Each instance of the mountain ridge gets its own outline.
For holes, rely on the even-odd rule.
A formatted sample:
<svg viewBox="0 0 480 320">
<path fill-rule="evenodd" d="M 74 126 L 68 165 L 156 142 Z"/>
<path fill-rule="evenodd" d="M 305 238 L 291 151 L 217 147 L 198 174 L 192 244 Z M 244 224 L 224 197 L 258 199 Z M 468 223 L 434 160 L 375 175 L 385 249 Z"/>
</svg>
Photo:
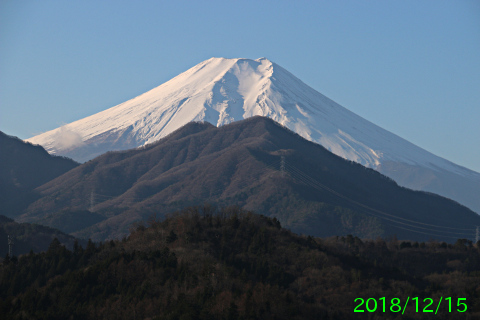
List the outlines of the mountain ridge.
<svg viewBox="0 0 480 320">
<path fill-rule="evenodd" d="M 37 189 L 42 197 L 30 206 L 25 214 L 19 217 L 19 221 L 53 223 L 52 218 L 57 215 L 73 217 L 95 213 L 91 225 L 70 231 L 74 236 L 99 240 L 124 236 L 133 222 L 144 220 L 155 214 L 159 217 L 187 206 L 208 203 L 219 205 L 235 205 L 277 218 L 286 226 L 296 232 L 320 236 L 338 235 L 351 233 L 362 237 L 375 238 L 396 233 L 404 239 L 418 239 L 420 234 L 428 232 L 423 224 L 439 225 L 427 233 L 429 237 L 436 236 L 440 239 L 449 239 L 451 235 L 442 228 L 463 228 L 480 223 L 480 217 L 468 209 L 446 198 L 400 187 L 392 180 L 371 169 L 333 154 L 320 145 L 305 139 L 269 118 L 253 117 L 219 127 L 206 123 L 191 123 L 153 144 L 127 151 L 110 152 L 85 163 Z M 469 228 L 469 237 L 474 236 L 474 230 Z M 410 231 L 404 232 L 405 223 Z"/>
</svg>

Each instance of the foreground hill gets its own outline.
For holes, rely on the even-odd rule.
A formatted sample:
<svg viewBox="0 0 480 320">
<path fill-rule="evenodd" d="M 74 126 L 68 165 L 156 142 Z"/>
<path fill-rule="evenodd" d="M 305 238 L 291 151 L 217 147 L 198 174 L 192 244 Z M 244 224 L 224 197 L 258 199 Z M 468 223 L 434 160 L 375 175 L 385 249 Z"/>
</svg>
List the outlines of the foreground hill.
<svg viewBox="0 0 480 320">
<path fill-rule="evenodd" d="M 436 242 L 423 243 L 376 240 L 364 241 L 352 236 L 322 239 L 298 236 L 282 228 L 277 220 L 232 208 L 217 210 L 211 207 L 188 208 L 161 222 L 150 220 L 148 227 L 139 224 L 129 237 L 121 241 L 111 241 L 98 246 L 90 242 L 85 249 L 77 247 L 71 253 L 54 240 L 46 253 L 27 255 L 20 258 L 18 264 L 0 264 L 0 315 L 2 319 L 199 319 L 286 319 L 425 319 L 425 314 L 438 319 L 477 319 L 480 315 L 480 252 L 478 246 L 466 241 L 457 241 L 454 246 Z M 369 313 L 358 298 L 376 300 L 378 305 L 375 312 Z M 441 298 L 452 297 L 450 311 L 446 300 L 436 308 Z M 415 310 L 414 297 L 419 297 L 419 311 Z M 385 297 L 386 306 L 383 312 L 381 297 Z M 374 302 L 369 300 L 368 307 L 373 310 Z M 411 303 L 402 310 L 408 297 Z M 364 313 L 354 313 L 355 308 Z"/>
<path fill-rule="evenodd" d="M 41 146 L 34 146 L 19 139 L 0 132 L 0 214 L 11 217 L 18 215 L 28 204 L 37 198 L 33 190 L 37 187 L 45 183 L 78 166 L 73 160 L 48 154 Z"/>
<path fill-rule="evenodd" d="M 14 243 L 13 250 L 13 255 L 17 256 L 28 253 L 32 250 L 35 253 L 47 250 L 52 240 L 56 238 L 64 245 L 68 248 L 72 249 L 76 239 L 75 238 L 56 229 L 35 224 L 23 223 L 17 223 L 7 217 L 0 215 L 0 257 L 5 257 L 8 252 L 8 236 L 10 236 Z M 80 239 L 79 244 L 85 244 L 86 242 Z"/>
<path fill-rule="evenodd" d="M 469 209 L 440 196 L 399 187 L 396 183 L 375 171 L 336 156 L 321 146 L 306 140 L 272 120 L 261 117 L 254 117 L 217 128 L 207 123 L 190 123 L 156 143 L 137 150 L 107 153 L 76 168 L 36 189 L 43 196 L 30 206 L 18 220 L 55 226 L 83 238 L 102 240 L 125 236 L 132 222 L 148 219 L 154 213 L 160 218 L 167 213 L 192 204 L 210 203 L 224 205 L 237 205 L 279 219 L 281 223 L 295 232 L 318 236 L 344 235 L 349 234 L 371 238 L 396 234 L 400 239 L 427 240 L 431 238 L 452 241 L 461 238 L 475 238 L 475 225 L 480 225 L 480 217 Z"/>
<path fill-rule="evenodd" d="M 457 201 L 480 213 L 480 198 L 477 193 L 480 188 L 480 174 L 439 157 L 364 119 L 326 97 L 304 83 L 282 67 L 265 58 L 255 59 L 234 59 L 212 58 L 202 62 L 167 82 L 130 100 L 98 113 L 31 138 L 27 141 L 44 146 L 51 153 L 70 157 L 82 163 L 108 151 L 130 149 L 157 141 L 191 121 L 203 121 L 219 126 L 254 116 L 269 117 L 309 140 L 318 143 L 339 156 L 377 170 L 409 188 L 437 193 Z"/>
</svg>

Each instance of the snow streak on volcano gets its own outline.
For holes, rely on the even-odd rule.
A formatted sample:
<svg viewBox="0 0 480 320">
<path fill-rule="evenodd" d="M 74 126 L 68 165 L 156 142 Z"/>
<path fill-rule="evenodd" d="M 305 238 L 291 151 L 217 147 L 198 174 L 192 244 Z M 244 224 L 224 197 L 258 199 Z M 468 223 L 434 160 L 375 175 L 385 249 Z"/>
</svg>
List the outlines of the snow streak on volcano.
<svg viewBox="0 0 480 320">
<path fill-rule="evenodd" d="M 197 65 L 167 82 L 135 98 L 96 114 L 28 139 L 31 143 L 43 145 L 51 154 L 63 155 L 79 161 L 86 161 L 108 151 L 129 149 L 154 142 L 191 121 L 206 121 L 218 126 L 257 115 L 271 118 L 307 139 L 318 143 L 337 155 L 375 169 L 393 178 L 401 184 L 412 188 L 432 191 L 457 200 L 480 212 L 480 203 L 476 204 L 469 200 L 480 188 L 480 174 L 436 156 L 356 115 L 313 89 L 278 65 L 264 58 L 255 60 L 212 58 Z M 460 186 L 467 185 L 467 191 Z"/>
</svg>

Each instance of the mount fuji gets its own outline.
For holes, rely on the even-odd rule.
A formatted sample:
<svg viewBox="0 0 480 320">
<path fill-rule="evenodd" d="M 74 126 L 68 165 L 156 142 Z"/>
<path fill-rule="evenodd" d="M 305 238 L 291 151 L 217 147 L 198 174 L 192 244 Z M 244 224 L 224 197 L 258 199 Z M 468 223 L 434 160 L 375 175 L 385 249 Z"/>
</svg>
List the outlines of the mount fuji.
<svg viewBox="0 0 480 320">
<path fill-rule="evenodd" d="M 165 83 L 139 96 L 106 110 L 28 139 L 30 143 L 42 145 L 50 154 L 66 156 L 81 162 L 87 161 L 108 151 L 131 149 L 155 142 L 191 121 L 207 122 L 219 126 L 258 115 L 268 117 L 288 128 L 305 138 L 320 144 L 330 151 L 342 157 L 379 171 L 405 187 L 437 193 L 455 200 L 480 213 L 480 174 L 439 157 L 360 117 L 311 88 L 282 67 L 264 58 L 254 60 L 238 59 L 212 58 L 202 62 Z"/>
</svg>

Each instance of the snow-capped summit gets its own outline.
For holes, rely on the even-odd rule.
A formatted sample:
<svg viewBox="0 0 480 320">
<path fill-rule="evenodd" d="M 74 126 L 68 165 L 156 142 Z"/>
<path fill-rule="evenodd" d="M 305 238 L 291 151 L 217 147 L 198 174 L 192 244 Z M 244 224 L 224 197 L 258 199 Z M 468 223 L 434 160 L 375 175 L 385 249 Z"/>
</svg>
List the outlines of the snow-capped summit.
<svg viewBox="0 0 480 320">
<path fill-rule="evenodd" d="M 305 138 L 320 144 L 339 156 L 378 170 L 408 187 L 436 192 L 461 202 L 480 212 L 479 200 L 466 201 L 455 194 L 476 194 L 480 188 L 480 174 L 436 156 L 354 114 L 310 87 L 281 67 L 265 58 L 253 60 L 241 59 L 212 58 L 202 62 L 165 83 L 135 98 L 96 114 L 28 139 L 31 143 L 43 145 L 50 153 L 67 156 L 79 161 L 86 161 L 107 151 L 129 149 L 151 143 L 165 136 L 191 121 L 206 121 L 218 126 L 257 115 L 269 117 L 296 132 Z M 470 191 L 461 191 L 458 186 L 464 178 Z M 453 189 L 446 193 L 442 189 Z"/>
</svg>

